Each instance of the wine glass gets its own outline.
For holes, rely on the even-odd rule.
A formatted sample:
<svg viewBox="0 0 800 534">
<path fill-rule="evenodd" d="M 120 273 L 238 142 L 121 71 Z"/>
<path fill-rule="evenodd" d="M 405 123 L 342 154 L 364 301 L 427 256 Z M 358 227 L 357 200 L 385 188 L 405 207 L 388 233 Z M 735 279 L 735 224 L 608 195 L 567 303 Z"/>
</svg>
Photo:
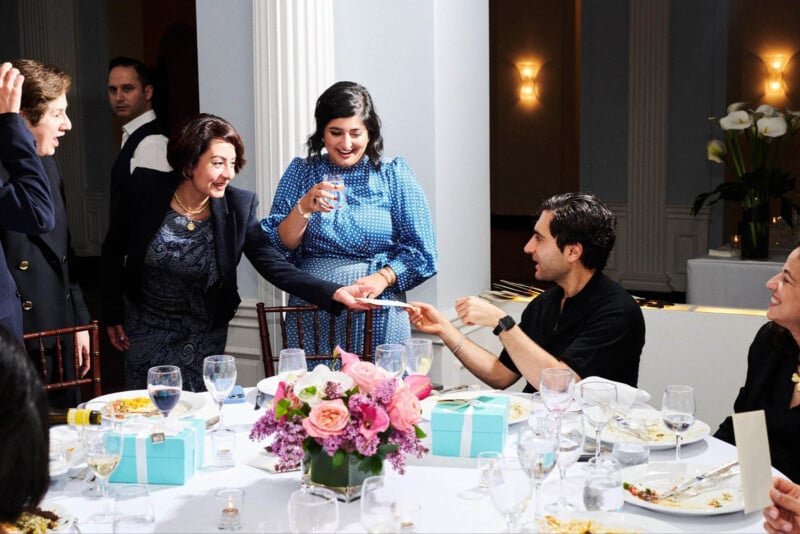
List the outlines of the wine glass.
<svg viewBox="0 0 800 534">
<path fill-rule="evenodd" d="M 113 533 L 150 533 L 155 531 L 155 518 L 153 504 L 147 486 L 136 484 L 121 486 L 116 490 L 114 512 Z"/>
<path fill-rule="evenodd" d="M 539 424 L 525 427 L 518 432 L 517 451 L 519 463 L 528 475 L 535 490 L 534 495 L 535 507 L 534 520 L 542 518 L 541 508 L 540 489 L 544 480 L 556 466 L 559 449 L 558 438 L 554 427 L 547 425 L 545 420 Z"/>
<path fill-rule="evenodd" d="M 335 493 L 330 489 L 313 486 L 306 486 L 292 492 L 288 504 L 289 521 L 291 532 L 295 534 L 308 533 L 334 533 L 338 529 L 339 519 L 338 501 Z"/>
<path fill-rule="evenodd" d="M 573 505 L 567 502 L 564 487 L 564 482 L 568 468 L 577 462 L 583 450 L 584 438 L 584 427 L 582 415 L 576 413 L 566 413 L 562 414 L 549 414 L 546 419 L 548 423 L 557 428 L 558 450 L 557 465 L 560 477 L 559 486 L 559 500 L 546 506 L 548 511 L 557 512 L 576 509 Z"/>
<path fill-rule="evenodd" d="M 85 403 L 83 407 L 91 411 L 100 411 L 102 415 L 102 420 L 101 425 L 106 426 L 117 427 L 120 423 L 116 416 L 113 402 L 90 400 Z M 102 487 L 95 477 L 86 477 L 92 479 L 86 482 L 89 485 L 82 490 L 82 495 L 93 498 L 102 497 Z M 85 429 L 88 427 L 84 425 L 77 425 L 76 428 L 82 448 L 81 457 L 85 454 L 87 447 L 85 439 Z"/>
<path fill-rule="evenodd" d="M 563 368 L 544 368 L 540 374 L 540 381 L 539 390 L 543 403 L 549 412 L 557 415 L 556 423 L 558 423 L 562 414 L 568 409 L 572 401 L 574 390 L 574 373 L 571 369 Z"/>
<path fill-rule="evenodd" d="M 306 356 L 304 350 L 299 348 L 286 348 L 281 350 L 279 354 L 278 371 L 278 375 L 284 378 L 290 382 L 294 382 L 299 375 L 307 371 L 307 365 Z"/>
<path fill-rule="evenodd" d="M 384 370 L 391 376 L 398 378 L 402 376 L 404 369 L 404 362 L 406 350 L 404 345 L 400 344 L 384 344 L 376 346 L 375 361 L 376 366 Z"/>
<path fill-rule="evenodd" d="M 368 533 L 390 533 L 397 532 L 399 528 L 399 519 L 396 514 L 398 497 L 387 485 L 383 475 L 367 477 L 362 484 L 360 511 L 361 523 Z"/>
<path fill-rule="evenodd" d="M 152 366 L 148 371 L 147 383 L 148 393 L 153 403 L 166 419 L 178 403 L 181 395 L 182 381 L 181 371 L 179 367 L 172 365 Z"/>
<path fill-rule="evenodd" d="M 694 390 L 691 386 L 679 385 L 670 385 L 665 388 L 662 403 L 662 417 L 666 426 L 676 434 L 676 461 L 680 461 L 680 445 L 682 434 L 690 428 L 695 423 L 695 403 Z"/>
<path fill-rule="evenodd" d="M 404 365 L 406 373 L 410 375 L 427 375 L 430 370 L 432 363 L 432 356 L 433 348 L 431 339 L 415 338 L 411 338 L 405 341 L 405 352 Z"/>
<path fill-rule="evenodd" d="M 207 389 L 219 407 L 219 422 L 216 430 L 224 430 L 222 411 L 224 401 L 233 389 L 235 385 L 237 374 L 236 362 L 234 357 L 229 355 L 214 355 L 204 358 L 203 365 L 203 379 Z"/>
<path fill-rule="evenodd" d="M 595 458 L 599 458 L 601 446 L 601 441 L 600 437 L 603 429 L 613 417 L 617 399 L 617 389 L 615 384 L 607 382 L 589 382 L 581 385 L 581 407 L 584 419 L 595 430 Z"/>
<path fill-rule="evenodd" d="M 102 511 L 89 518 L 90 523 L 109 523 L 113 521 L 114 515 L 110 508 L 108 492 L 108 479 L 117 467 L 121 459 L 123 444 L 123 436 L 121 432 L 112 426 L 104 426 L 103 425 L 84 429 L 84 437 L 87 449 L 87 464 L 101 482 L 103 507 Z"/>
<path fill-rule="evenodd" d="M 525 510 L 530 499 L 533 485 L 521 463 L 517 459 L 510 457 L 499 457 L 488 473 L 488 488 L 490 496 L 495 507 L 501 514 L 506 521 L 508 533 L 515 532 L 521 515 Z"/>
</svg>

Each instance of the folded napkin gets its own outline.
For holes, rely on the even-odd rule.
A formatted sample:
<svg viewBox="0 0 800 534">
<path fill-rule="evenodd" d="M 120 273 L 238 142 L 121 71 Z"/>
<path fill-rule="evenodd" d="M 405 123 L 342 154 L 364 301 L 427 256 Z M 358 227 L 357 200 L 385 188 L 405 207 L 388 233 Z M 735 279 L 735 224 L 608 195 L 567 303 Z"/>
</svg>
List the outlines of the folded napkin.
<svg viewBox="0 0 800 534">
<path fill-rule="evenodd" d="M 580 388 L 581 384 L 595 382 L 602 382 L 614 384 L 617 388 L 617 405 L 616 409 L 621 412 L 628 412 L 634 404 L 645 405 L 651 399 L 651 395 L 646 391 L 642 389 L 635 388 L 627 384 L 609 380 L 598 376 L 590 376 L 577 383 L 575 389 L 575 400 L 580 403 Z"/>
</svg>

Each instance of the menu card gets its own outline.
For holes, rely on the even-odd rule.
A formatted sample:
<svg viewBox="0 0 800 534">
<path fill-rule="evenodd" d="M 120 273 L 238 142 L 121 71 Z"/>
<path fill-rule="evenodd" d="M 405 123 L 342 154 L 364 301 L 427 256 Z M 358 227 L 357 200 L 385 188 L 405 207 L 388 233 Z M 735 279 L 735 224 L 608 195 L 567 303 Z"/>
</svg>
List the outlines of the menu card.
<svg viewBox="0 0 800 534">
<path fill-rule="evenodd" d="M 748 513 L 762 509 L 770 504 L 769 490 L 772 486 L 772 479 L 771 462 L 764 410 L 752 411 L 733 414 L 733 425 L 741 476 L 744 504 L 744 512 Z"/>
</svg>

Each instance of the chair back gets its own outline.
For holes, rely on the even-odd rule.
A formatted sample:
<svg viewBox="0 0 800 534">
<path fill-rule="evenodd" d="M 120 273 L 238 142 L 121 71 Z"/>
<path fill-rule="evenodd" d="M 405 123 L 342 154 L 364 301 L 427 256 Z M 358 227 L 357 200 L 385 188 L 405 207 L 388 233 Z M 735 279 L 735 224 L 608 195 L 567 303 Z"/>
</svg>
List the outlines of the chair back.
<svg viewBox="0 0 800 534">
<path fill-rule="evenodd" d="M 30 346 L 30 341 L 36 341 L 38 346 L 37 352 L 40 360 L 43 382 L 48 391 L 63 389 L 90 384 L 93 396 L 98 398 L 102 393 L 100 363 L 99 336 L 99 327 L 97 319 L 88 324 L 45 331 L 28 333 L 23 336 L 27 346 Z M 77 332 L 89 331 L 90 347 L 89 355 L 91 362 L 91 367 L 89 375 L 83 378 L 79 377 L 79 354 L 75 337 Z M 73 354 L 65 356 L 73 358 L 75 373 L 75 378 L 71 380 L 65 379 L 63 342 L 64 336 L 73 336 Z M 55 338 L 55 360 L 52 367 L 56 376 L 51 378 L 49 374 L 46 359 L 47 350 L 45 344 L 51 338 Z"/>
<path fill-rule="evenodd" d="M 287 321 L 296 321 L 299 345 L 305 352 L 307 362 L 330 360 L 336 345 L 337 324 L 334 316 L 330 316 L 329 336 L 324 340 L 319 328 L 323 310 L 313 305 L 291 306 L 277 306 L 269 307 L 262 302 L 256 305 L 265 377 L 276 375 L 275 367 L 278 357 L 273 354 L 269 324 L 271 317 L 276 318 L 280 328 L 280 348 L 288 348 L 286 327 Z M 373 310 L 359 311 L 346 310 L 345 333 L 345 344 L 342 348 L 348 352 L 360 354 L 362 360 L 373 361 Z M 363 347 L 355 347 L 352 333 L 354 318 L 357 314 L 364 314 Z M 312 332 L 304 331 L 303 316 L 308 314 L 312 315 Z M 287 318 L 287 314 L 292 314 Z"/>
</svg>

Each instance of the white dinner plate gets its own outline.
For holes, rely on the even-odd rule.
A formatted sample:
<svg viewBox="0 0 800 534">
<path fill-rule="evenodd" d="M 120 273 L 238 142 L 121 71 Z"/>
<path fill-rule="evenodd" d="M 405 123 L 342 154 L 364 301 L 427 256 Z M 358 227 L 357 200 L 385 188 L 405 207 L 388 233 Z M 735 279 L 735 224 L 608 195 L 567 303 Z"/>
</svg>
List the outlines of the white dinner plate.
<svg viewBox="0 0 800 534">
<path fill-rule="evenodd" d="M 273 375 L 273 376 L 265 378 L 261 380 L 257 383 L 257 388 L 259 391 L 268 395 L 275 396 L 279 384 L 284 378 L 278 375 Z"/>
<path fill-rule="evenodd" d="M 665 501 L 650 502 L 635 496 L 628 491 L 625 492 L 625 502 L 637 506 L 651 510 L 669 514 L 706 516 L 724 514 L 742 511 L 744 507 L 740 474 L 736 470 L 733 475 L 725 478 L 698 483 L 696 488 L 700 493 L 688 491 Z M 697 464 L 674 462 L 656 462 L 629 467 L 622 470 L 621 475 L 623 482 L 634 485 L 638 488 L 649 488 L 658 494 L 663 493 L 690 477 L 710 470 L 724 463 L 717 465 Z"/>
<path fill-rule="evenodd" d="M 181 418 L 193 416 L 206 405 L 208 394 L 185 391 L 182 391 L 180 399 L 177 405 L 169 415 Z M 129 399 L 143 397 L 149 399 L 149 395 L 146 389 L 142 390 L 135 390 L 112 393 L 100 396 L 86 403 L 102 402 L 106 403 L 121 399 Z M 124 418 L 137 414 L 131 414 L 127 415 L 117 414 L 117 418 Z M 151 414 L 160 416 L 159 412 Z"/>
<path fill-rule="evenodd" d="M 47 532 L 58 533 L 65 533 L 70 531 L 75 521 L 75 516 L 69 513 L 63 506 L 52 501 L 45 501 L 38 505 L 40 509 L 54 513 L 59 517 L 57 526 L 52 529 L 48 529 Z M 13 529 L 9 532 L 15 533 L 19 531 Z"/>
<path fill-rule="evenodd" d="M 503 396 L 508 396 L 510 399 L 510 405 L 508 423 L 509 425 L 525 421 L 527 421 L 531 406 L 529 398 L 519 396 L 484 390 L 485 391 L 465 391 L 448 393 L 441 395 L 432 395 L 421 401 L 422 413 L 422 419 L 429 421 L 434 408 L 438 400 L 457 399 L 470 399 L 484 395 Z"/>
<path fill-rule="evenodd" d="M 660 411 L 641 408 L 633 408 L 626 418 L 638 422 L 643 422 L 647 425 L 648 443 L 651 450 L 658 450 L 675 448 L 675 433 L 667 428 L 662 419 Z M 697 420 L 682 436 L 681 445 L 686 445 L 702 440 L 710 434 L 710 426 L 703 421 Z M 601 440 L 606 443 L 613 444 L 621 439 L 628 440 L 636 440 L 635 436 L 629 432 L 619 427 L 612 420 L 601 433 Z"/>
<path fill-rule="evenodd" d="M 50 427 L 49 432 L 51 449 L 54 443 L 58 442 L 65 455 L 65 457 L 68 467 L 73 467 L 84 461 L 85 457 L 85 451 L 79 435 L 75 429 L 66 425 L 58 425 Z"/>
<path fill-rule="evenodd" d="M 658 533 L 671 533 L 683 532 L 672 524 L 645 516 L 627 513 L 614 512 L 580 511 L 549 514 L 544 515 L 550 521 L 540 520 L 538 533 L 568 533 L 585 532 L 600 533 L 627 532 Z"/>
</svg>

